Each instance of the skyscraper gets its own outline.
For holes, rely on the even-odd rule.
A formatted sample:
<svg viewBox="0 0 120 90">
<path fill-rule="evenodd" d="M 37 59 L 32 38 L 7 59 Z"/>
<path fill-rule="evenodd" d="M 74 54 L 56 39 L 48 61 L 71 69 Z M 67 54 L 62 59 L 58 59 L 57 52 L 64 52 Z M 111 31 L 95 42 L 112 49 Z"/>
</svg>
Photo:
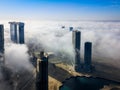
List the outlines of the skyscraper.
<svg viewBox="0 0 120 90">
<path fill-rule="evenodd" d="M 43 50 L 40 54 L 40 57 L 41 61 L 39 61 L 39 71 L 36 78 L 37 79 L 36 82 L 36 90 L 48 90 L 48 56 L 45 56 Z"/>
<path fill-rule="evenodd" d="M 15 43 L 17 43 L 17 23 L 15 22 L 9 22 L 10 26 L 10 36 L 11 40 Z"/>
<path fill-rule="evenodd" d="M 20 44 L 24 44 L 24 23 L 20 22 L 19 22 L 18 26 L 19 24 L 19 36 L 18 39 L 20 40 L 18 40 Z"/>
<path fill-rule="evenodd" d="M 11 40 L 15 43 L 24 44 L 24 23 L 20 22 L 9 22 L 10 26 L 10 32 Z"/>
<path fill-rule="evenodd" d="M 0 25 L 0 53 L 4 53 L 4 26 L 2 25 Z"/>
<path fill-rule="evenodd" d="M 4 26 L 2 25 L 0 25 L 0 70 L 2 65 L 3 67 L 4 63 Z"/>
<path fill-rule="evenodd" d="M 69 30 L 72 31 L 73 31 L 73 27 L 69 27 Z"/>
<path fill-rule="evenodd" d="M 73 31 L 73 33 L 72 40 L 75 51 L 75 69 L 78 73 L 79 72 L 81 67 L 80 62 L 80 51 L 81 37 L 81 32 L 76 30 L 77 31 Z"/>
<path fill-rule="evenodd" d="M 90 72 L 91 70 L 91 68 L 92 64 L 91 66 L 92 53 L 92 43 L 90 42 L 86 42 L 84 48 L 85 52 L 84 53 L 84 65 L 85 71 Z"/>
</svg>

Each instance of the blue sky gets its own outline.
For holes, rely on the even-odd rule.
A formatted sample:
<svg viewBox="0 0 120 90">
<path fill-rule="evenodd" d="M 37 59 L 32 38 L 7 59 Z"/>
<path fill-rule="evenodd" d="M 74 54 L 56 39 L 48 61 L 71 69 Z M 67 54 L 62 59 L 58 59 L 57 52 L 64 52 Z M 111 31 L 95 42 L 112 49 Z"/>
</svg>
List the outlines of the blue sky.
<svg viewBox="0 0 120 90">
<path fill-rule="evenodd" d="M 24 19 L 41 20 L 120 20 L 120 0 L 0 0 L 0 11 L 1 11 L 0 15 L 0 19 Z"/>
</svg>

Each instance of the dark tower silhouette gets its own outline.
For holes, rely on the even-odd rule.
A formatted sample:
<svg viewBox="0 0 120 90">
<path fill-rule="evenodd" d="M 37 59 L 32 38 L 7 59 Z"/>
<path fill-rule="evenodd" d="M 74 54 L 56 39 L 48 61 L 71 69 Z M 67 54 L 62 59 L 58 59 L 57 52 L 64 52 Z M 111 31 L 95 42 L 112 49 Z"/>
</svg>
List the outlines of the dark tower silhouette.
<svg viewBox="0 0 120 90">
<path fill-rule="evenodd" d="M 69 30 L 72 31 L 73 31 L 73 27 L 69 27 Z"/>
<path fill-rule="evenodd" d="M 24 44 L 24 23 L 20 22 L 9 22 L 10 26 L 10 32 L 11 40 L 15 43 Z"/>
<path fill-rule="evenodd" d="M 84 65 L 85 71 L 90 72 L 91 72 L 91 68 L 92 66 L 91 62 L 92 56 L 92 43 L 90 42 L 86 42 L 84 48 L 85 52 L 84 53 Z"/>
<path fill-rule="evenodd" d="M 10 36 L 11 40 L 15 43 L 17 43 L 17 23 L 15 22 L 9 22 L 10 26 Z"/>
<path fill-rule="evenodd" d="M 4 53 L 4 26 L 2 25 L 0 25 L 0 53 Z"/>
<path fill-rule="evenodd" d="M 75 51 L 75 69 L 78 73 L 79 72 L 81 67 L 80 62 L 80 51 L 81 37 L 81 32 L 76 30 L 77 31 L 73 31 L 73 33 L 72 40 L 73 38 L 72 42 L 73 40 L 73 44 Z"/>
<path fill-rule="evenodd" d="M 24 23 L 20 22 L 19 23 L 19 35 L 18 39 L 19 37 L 19 42 L 20 44 L 24 44 Z"/>
<path fill-rule="evenodd" d="M 4 63 L 4 26 L 2 25 L 0 25 L 0 65 L 1 67 Z"/>
<path fill-rule="evenodd" d="M 42 53 L 41 51 L 40 56 L 41 61 L 39 61 L 39 71 L 37 75 L 36 86 L 36 90 L 48 90 L 48 56 L 45 56 L 43 51 Z"/>
</svg>

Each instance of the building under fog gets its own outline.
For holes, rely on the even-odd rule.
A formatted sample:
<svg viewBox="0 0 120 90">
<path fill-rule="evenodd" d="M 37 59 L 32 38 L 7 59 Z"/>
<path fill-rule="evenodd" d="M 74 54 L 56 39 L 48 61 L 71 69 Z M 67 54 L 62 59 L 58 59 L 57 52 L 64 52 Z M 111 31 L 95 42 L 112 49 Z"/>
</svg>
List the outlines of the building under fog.
<svg viewBox="0 0 120 90">
<path fill-rule="evenodd" d="M 15 43 L 24 44 L 24 23 L 20 22 L 9 22 L 10 26 L 10 34 L 11 40 Z"/>
<path fill-rule="evenodd" d="M 75 69 L 78 73 L 79 72 L 81 67 L 80 62 L 80 51 L 81 37 L 81 32 L 76 30 L 77 31 L 73 31 L 72 39 L 74 50 L 75 48 Z"/>
<path fill-rule="evenodd" d="M 72 31 L 73 31 L 73 27 L 69 27 L 69 30 Z"/>
<path fill-rule="evenodd" d="M 0 25 L 0 67 L 2 63 L 3 65 L 4 61 L 4 26 L 2 25 Z"/>
<path fill-rule="evenodd" d="M 2 25 L 0 25 L 0 53 L 4 53 L 4 26 Z"/>
<path fill-rule="evenodd" d="M 36 90 L 48 90 L 48 56 L 44 54 L 46 53 L 42 52 L 44 51 L 40 52 L 40 60 L 37 61 L 39 62 L 37 62 L 39 67 L 39 71 L 37 71 L 36 82 Z"/>
<path fill-rule="evenodd" d="M 92 61 L 92 43 L 90 42 L 86 42 L 84 48 L 84 70 L 87 72 L 91 72 L 92 63 L 91 59 Z"/>
</svg>

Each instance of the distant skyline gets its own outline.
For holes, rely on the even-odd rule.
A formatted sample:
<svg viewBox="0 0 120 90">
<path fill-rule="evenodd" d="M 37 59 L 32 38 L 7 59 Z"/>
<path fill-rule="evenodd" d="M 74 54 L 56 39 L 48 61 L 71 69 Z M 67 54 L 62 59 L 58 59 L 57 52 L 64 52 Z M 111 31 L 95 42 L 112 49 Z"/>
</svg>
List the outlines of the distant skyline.
<svg viewBox="0 0 120 90">
<path fill-rule="evenodd" d="M 120 20 L 120 0 L 0 0 L 0 12 L 1 10 L 0 16 L 0 20 L 35 20 Z"/>
</svg>

